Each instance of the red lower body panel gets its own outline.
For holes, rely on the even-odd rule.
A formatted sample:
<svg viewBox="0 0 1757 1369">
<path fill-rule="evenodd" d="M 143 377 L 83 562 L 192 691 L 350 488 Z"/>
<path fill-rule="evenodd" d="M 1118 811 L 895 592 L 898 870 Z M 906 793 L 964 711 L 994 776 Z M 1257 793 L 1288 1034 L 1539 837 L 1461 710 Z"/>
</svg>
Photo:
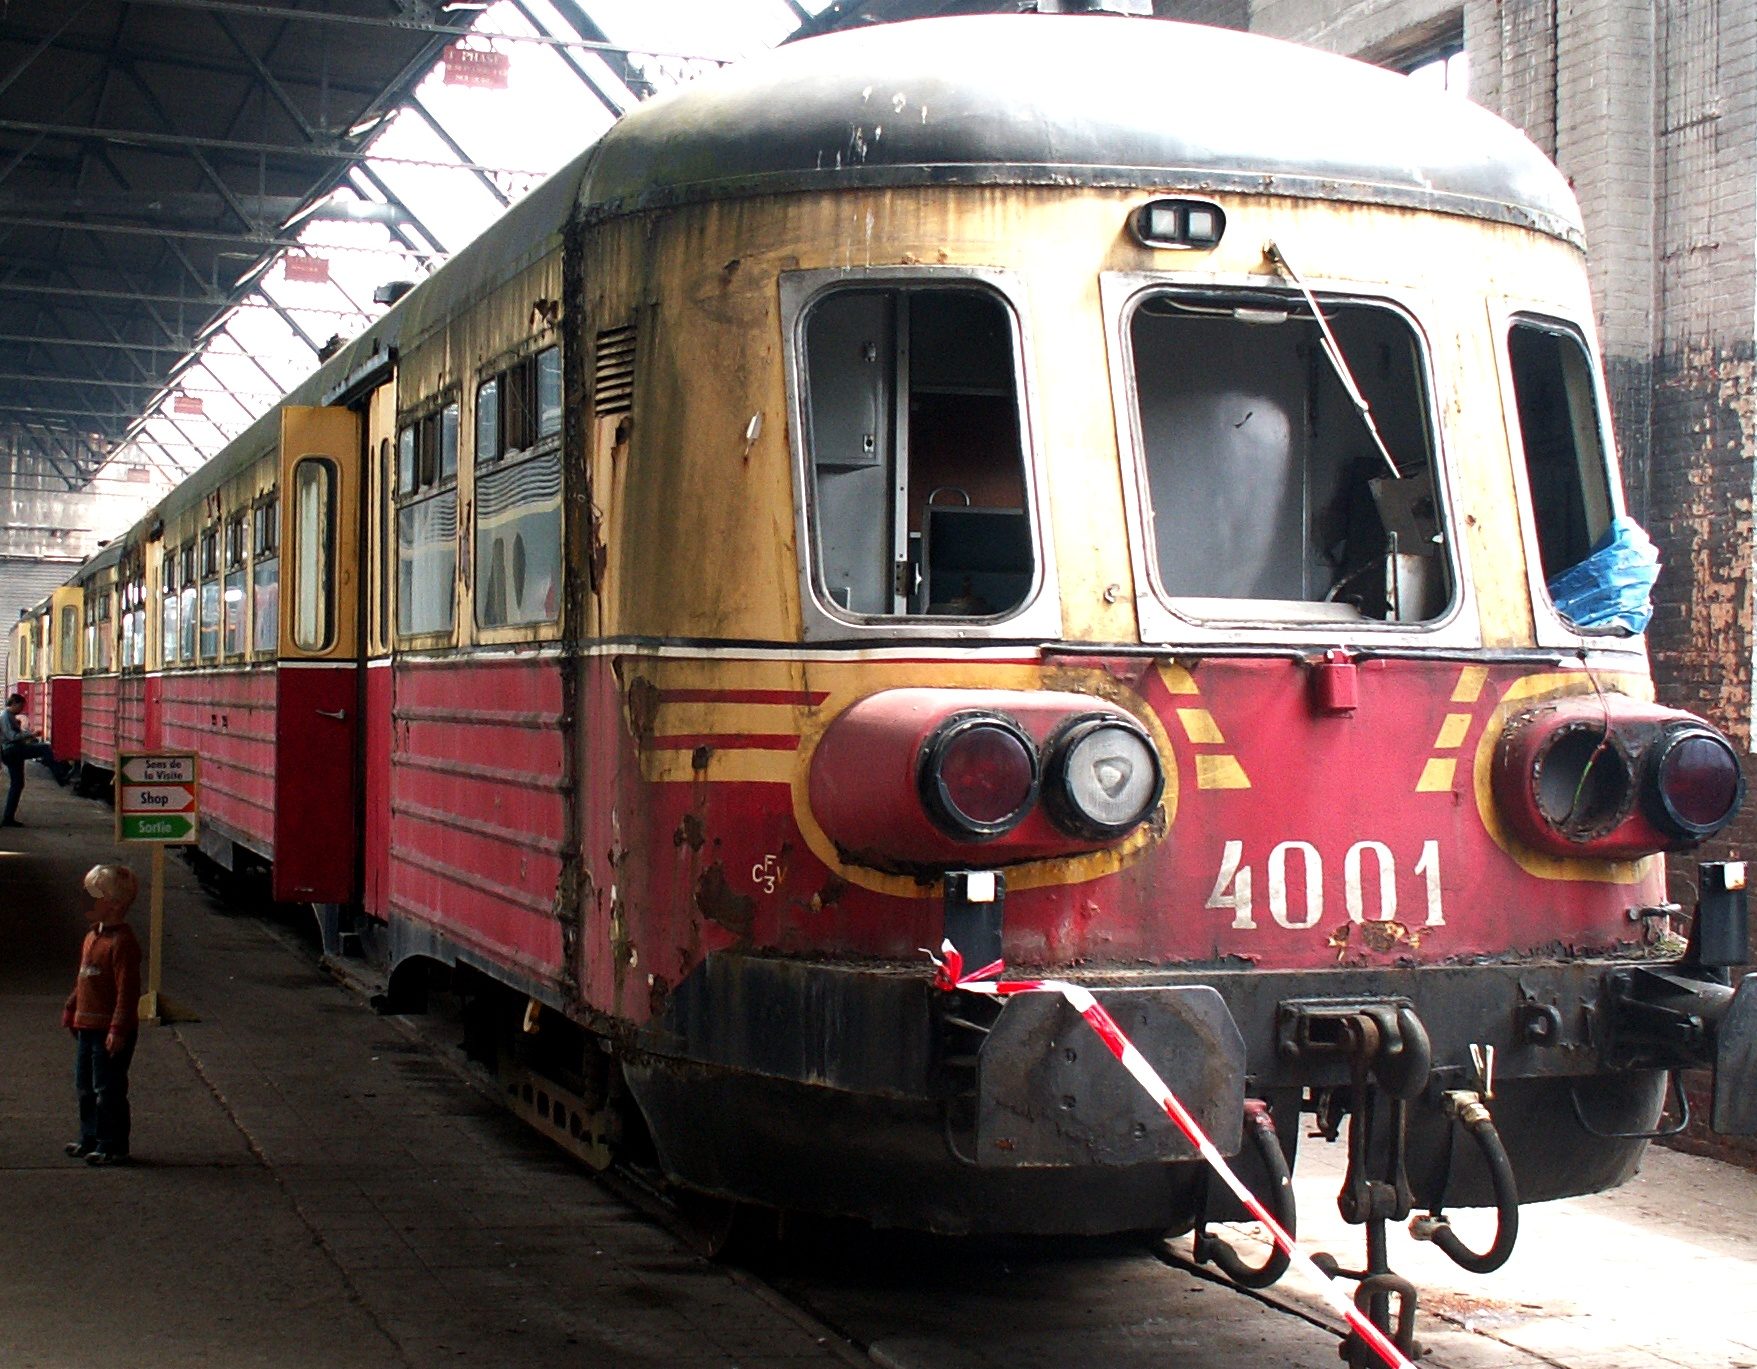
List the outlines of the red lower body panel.
<svg viewBox="0 0 1757 1369">
<path fill-rule="evenodd" d="M 120 677 L 114 674 L 85 676 L 83 680 L 80 754 L 84 764 L 114 771 L 116 762 L 116 723 Z"/>
<path fill-rule="evenodd" d="M 147 749 L 148 680 L 144 675 L 130 674 L 119 678 L 117 690 L 116 719 L 116 744 L 118 753 L 132 753 Z"/>
<path fill-rule="evenodd" d="M 394 724 L 389 767 L 389 909 L 393 914 L 425 925 L 484 959 L 531 980 L 556 983 L 563 974 L 562 932 L 555 908 L 567 844 L 567 769 L 561 666 L 555 657 L 492 661 L 399 659 L 393 667 Z"/>
<path fill-rule="evenodd" d="M 276 767 L 274 744 L 275 669 L 266 667 L 172 673 L 150 682 L 158 687 L 146 732 L 157 736 L 152 744 L 173 751 L 194 751 L 199 757 L 201 819 L 229 838 L 267 858 L 274 855 L 273 803 Z"/>
</svg>

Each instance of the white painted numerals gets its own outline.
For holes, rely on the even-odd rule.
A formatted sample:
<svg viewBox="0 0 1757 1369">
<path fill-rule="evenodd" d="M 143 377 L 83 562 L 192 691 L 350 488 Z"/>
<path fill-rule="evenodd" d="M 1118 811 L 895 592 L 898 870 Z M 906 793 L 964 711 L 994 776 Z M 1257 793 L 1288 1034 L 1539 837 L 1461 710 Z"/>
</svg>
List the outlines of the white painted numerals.
<svg viewBox="0 0 1757 1369">
<path fill-rule="evenodd" d="M 780 857 L 776 854 L 769 854 L 753 865 L 751 872 L 752 882 L 765 893 L 773 894 L 778 884 L 781 873 Z"/>
<path fill-rule="evenodd" d="M 1269 915 L 1277 925 L 1294 931 L 1316 927 L 1324 916 L 1326 901 L 1325 862 L 1317 846 L 1305 841 L 1285 841 L 1273 847 L 1265 863 Z M 1395 855 L 1388 844 L 1367 839 L 1350 846 L 1343 857 L 1342 901 L 1351 922 L 1395 921 L 1399 908 L 1398 874 Z M 1244 859 L 1244 842 L 1237 840 L 1224 841 L 1217 876 L 1205 907 L 1232 911 L 1233 930 L 1256 930 L 1253 869 Z M 1445 926 L 1438 840 L 1424 840 L 1411 874 L 1421 880 L 1425 901 L 1425 927 Z"/>
</svg>

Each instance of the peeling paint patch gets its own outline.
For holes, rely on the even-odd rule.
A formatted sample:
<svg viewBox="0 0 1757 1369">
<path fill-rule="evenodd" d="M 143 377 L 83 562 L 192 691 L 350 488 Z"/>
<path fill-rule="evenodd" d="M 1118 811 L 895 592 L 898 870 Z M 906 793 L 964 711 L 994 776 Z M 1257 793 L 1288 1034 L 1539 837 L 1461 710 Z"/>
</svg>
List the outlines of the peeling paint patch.
<svg viewBox="0 0 1757 1369">
<path fill-rule="evenodd" d="M 748 939 L 751 934 L 756 901 L 753 897 L 736 893 L 727 882 L 722 864 L 716 862 L 708 867 L 697 881 L 694 903 L 703 916 L 732 932 L 741 939 Z"/>
<path fill-rule="evenodd" d="M 643 676 L 637 676 L 629 685 L 626 693 L 628 722 L 631 732 L 639 743 L 644 746 L 650 742 L 660 704 L 660 690 Z"/>
<path fill-rule="evenodd" d="M 673 834 L 674 845 L 680 848 L 686 845 L 693 851 L 700 851 L 705 843 L 705 822 L 699 814 L 691 812 L 684 815 L 678 827 Z"/>
<path fill-rule="evenodd" d="M 819 912 L 837 905 L 848 891 L 848 882 L 833 874 L 827 877 L 821 888 L 812 895 L 810 903 L 813 912 Z"/>
<path fill-rule="evenodd" d="M 1369 921 L 1362 924 L 1361 939 L 1368 949 L 1380 954 L 1388 953 L 1400 946 L 1406 946 L 1411 949 L 1419 948 L 1420 934 L 1401 922 L 1392 921 Z"/>
<path fill-rule="evenodd" d="M 1422 938 L 1420 931 L 1396 920 L 1382 921 L 1373 920 L 1359 923 L 1343 922 L 1334 928 L 1327 939 L 1327 946 L 1336 952 L 1337 962 L 1347 959 L 1355 931 L 1359 929 L 1359 951 L 1382 955 L 1389 954 L 1400 948 L 1414 950 L 1419 948 Z"/>
</svg>

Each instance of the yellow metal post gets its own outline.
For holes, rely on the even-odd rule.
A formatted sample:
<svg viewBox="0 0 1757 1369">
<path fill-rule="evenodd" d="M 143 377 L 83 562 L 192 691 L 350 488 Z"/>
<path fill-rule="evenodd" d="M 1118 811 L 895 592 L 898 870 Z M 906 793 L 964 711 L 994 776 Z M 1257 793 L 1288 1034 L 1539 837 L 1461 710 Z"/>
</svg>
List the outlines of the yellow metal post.
<svg viewBox="0 0 1757 1369">
<path fill-rule="evenodd" d="M 149 944 L 147 982 L 146 990 L 140 998 L 139 1015 L 142 1021 L 156 1024 L 161 1021 L 160 989 L 162 964 L 165 860 L 163 845 L 154 844 L 151 851 Z"/>
</svg>

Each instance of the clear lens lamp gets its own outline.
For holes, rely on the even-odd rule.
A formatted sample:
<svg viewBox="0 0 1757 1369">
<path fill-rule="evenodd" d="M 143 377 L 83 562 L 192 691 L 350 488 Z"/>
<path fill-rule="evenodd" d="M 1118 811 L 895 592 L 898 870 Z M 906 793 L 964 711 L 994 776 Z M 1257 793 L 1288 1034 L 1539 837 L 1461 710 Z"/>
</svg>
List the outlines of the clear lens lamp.
<svg viewBox="0 0 1757 1369">
<path fill-rule="evenodd" d="M 1137 724 L 1112 716 L 1080 718 L 1065 726 L 1051 742 L 1045 798 L 1052 819 L 1065 831 L 1084 838 L 1110 840 L 1126 835 L 1148 817 L 1163 795 L 1164 779 L 1157 752 L 1147 734 Z"/>
</svg>

